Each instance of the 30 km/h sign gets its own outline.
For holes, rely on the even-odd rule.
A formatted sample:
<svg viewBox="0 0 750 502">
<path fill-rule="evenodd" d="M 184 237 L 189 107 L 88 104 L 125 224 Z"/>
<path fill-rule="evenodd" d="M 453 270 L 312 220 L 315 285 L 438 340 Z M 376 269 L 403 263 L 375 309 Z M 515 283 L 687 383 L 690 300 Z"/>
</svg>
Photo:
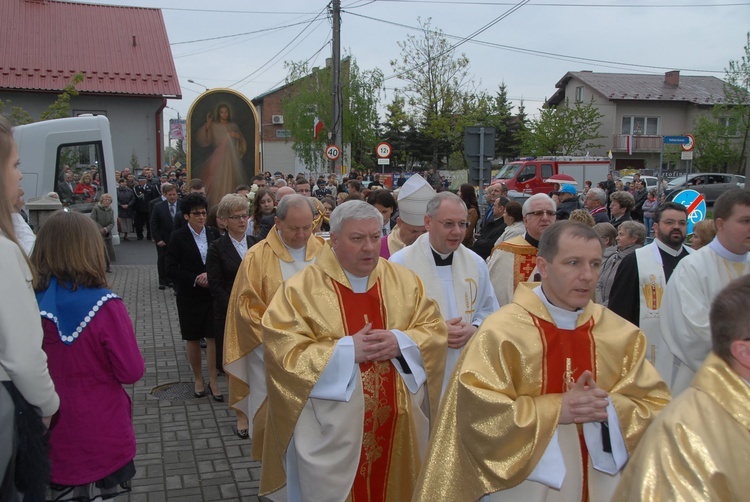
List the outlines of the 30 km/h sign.
<svg viewBox="0 0 750 502">
<path fill-rule="evenodd" d="M 392 148 L 390 144 L 386 142 L 382 142 L 377 145 L 376 149 L 376 153 L 379 158 L 389 158 L 392 152 Z"/>
<path fill-rule="evenodd" d="M 335 160 L 339 158 L 341 154 L 341 151 L 339 147 L 335 145 L 328 145 L 326 148 L 325 153 L 326 157 L 330 160 Z"/>
<path fill-rule="evenodd" d="M 706 204 L 704 195 L 694 190 L 689 189 L 681 192 L 674 198 L 674 202 L 684 205 L 687 209 L 688 214 L 687 219 L 687 234 L 692 234 L 694 226 L 697 222 L 704 220 L 706 216 Z"/>
</svg>

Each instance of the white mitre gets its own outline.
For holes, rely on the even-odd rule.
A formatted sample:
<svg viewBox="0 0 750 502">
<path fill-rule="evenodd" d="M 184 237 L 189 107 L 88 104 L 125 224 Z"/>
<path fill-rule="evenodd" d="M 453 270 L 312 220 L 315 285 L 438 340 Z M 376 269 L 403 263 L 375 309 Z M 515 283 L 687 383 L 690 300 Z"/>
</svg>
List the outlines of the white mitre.
<svg viewBox="0 0 750 502">
<path fill-rule="evenodd" d="M 423 177 L 418 174 L 413 174 L 399 190 L 398 199 L 399 216 L 405 223 L 415 226 L 423 226 L 427 203 L 436 195 L 435 191 Z"/>
</svg>

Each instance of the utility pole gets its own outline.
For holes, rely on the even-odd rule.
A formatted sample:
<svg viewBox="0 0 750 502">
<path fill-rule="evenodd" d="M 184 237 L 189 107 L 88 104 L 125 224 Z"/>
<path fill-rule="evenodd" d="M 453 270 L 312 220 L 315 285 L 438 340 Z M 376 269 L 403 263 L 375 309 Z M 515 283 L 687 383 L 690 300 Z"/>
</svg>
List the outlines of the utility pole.
<svg viewBox="0 0 750 502">
<path fill-rule="evenodd" d="M 332 110 L 333 114 L 332 121 L 332 126 L 330 130 L 332 143 L 338 147 L 342 153 L 338 159 L 331 161 L 331 168 L 332 172 L 336 173 L 341 165 L 341 159 L 344 151 L 342 141 L 343 119 L 341 105 L 342 101 L 341 90 L 341 77 L 340 36 L 341 11 L 340 0 L 332 0 L 332 8 L 331 10 L 333 27 L 332 50 L 332 95 L 333 105 Z"/>
</svg>

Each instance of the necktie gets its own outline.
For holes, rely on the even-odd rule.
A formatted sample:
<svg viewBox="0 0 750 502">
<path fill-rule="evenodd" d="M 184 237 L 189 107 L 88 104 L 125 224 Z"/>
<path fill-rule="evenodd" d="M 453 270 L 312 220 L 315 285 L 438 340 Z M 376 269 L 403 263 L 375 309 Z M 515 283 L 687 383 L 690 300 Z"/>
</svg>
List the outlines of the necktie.
<svg viewBox="0 0 750 502">
<path fill-rule="evenodd" d="M 173 219 L 175 216 L 175 208 L 174 204 L 169 204 L 170 213 Z"/>
</svg>

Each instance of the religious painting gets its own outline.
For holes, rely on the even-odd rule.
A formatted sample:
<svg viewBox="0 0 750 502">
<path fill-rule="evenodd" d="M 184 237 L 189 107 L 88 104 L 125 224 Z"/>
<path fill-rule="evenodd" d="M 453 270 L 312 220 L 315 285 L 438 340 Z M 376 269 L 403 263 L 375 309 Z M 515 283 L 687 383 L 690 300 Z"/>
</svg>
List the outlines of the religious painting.
<svg viewBox="0 0 750 502">
<path fill-rule="evenodd" d="M 187 130 L 188 134 L 188 175 L 189 179 L 200 178 L 205 184 L 210 206 L 217 204 L 225 194 L 234 192 L 237 185 L 250 183 L 259 166 L 259 122 L 256 109 L 244 95 L 230 89 L 215 89 L 203 93 L 194 102 L 188 114 Z"/>
</svg>

